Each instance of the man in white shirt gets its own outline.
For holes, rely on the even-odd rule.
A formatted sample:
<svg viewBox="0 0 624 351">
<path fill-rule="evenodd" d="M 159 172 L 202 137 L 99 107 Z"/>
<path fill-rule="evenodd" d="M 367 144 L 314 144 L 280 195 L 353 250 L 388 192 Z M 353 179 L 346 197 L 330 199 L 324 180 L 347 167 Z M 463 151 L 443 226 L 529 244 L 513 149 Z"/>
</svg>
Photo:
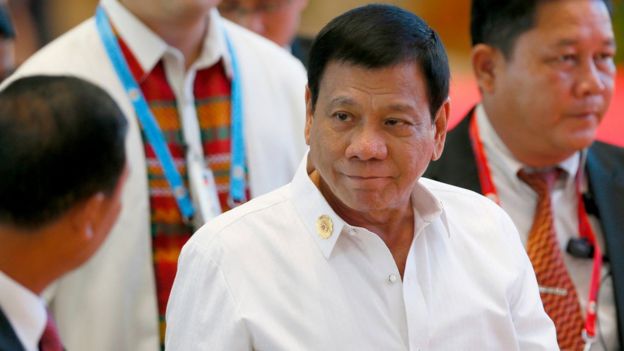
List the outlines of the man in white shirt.
<svg viewBox="0 0 624 351">
<path fill-rule="evenodd" d="M 167 350 L 556 350 L 555 328 L 541 306 L 535 277 L 512 222 L 500 208 L 481 196 L 465 190 L 420 178 L 430 160 L 439 158 L 444 144 L 449 106 L 448 94 L 449 72 L 446 54 L 438 35 L 417 16 L 391 5 L 370 5 L 347 12 L 330 22 L 320 33 L 312 48 L 308 73 L 306 140 L 310 148 L 291 183 L 221 216 L 203 226 L 184 247 L 167 312 Z"/>
<path fill-rule="evenodd" d="M 15 81 L 0 93 L 0 197 L 0 315 L 0 350 L 24 351 L 61 351 L 63 347 L 46 312 L 45 303 L 39 295 L 53 281 L 84 263 L 100 247 L 120 212 L 122 187 L 127 177 L 125 153 L 126 119 L 116 103 L 100 88 L 74 77 L 33 76 Z"/>
<path fill-rule="evenodd" d="M 69 350 L 107 351 L 111 350 L 158 351 L 164 338 L 164 315 L 180 249 L 196 228 L 207 219 L 237 204 L 286 184 L 292 177 L 305 148 L 303 140 L 305 71 L 299 62 L 274 44 L 220 17 L 216 9 L 217 0 L 154 1 L 148 0 L 102 0 L 97 14 L 41 50 L 21 66 L 14 77 L 44 72 L 70 74 L 84 78 L 102 87 L 112 95 L 128 118 L 129 130 L 127 145 L 128 159 L 133 171 L 123 192 L 124 207 L 117 223 L 99 254 L 77 271 L 58 282 L 50 292 L 50 307 L 58 323 L 59 330 Z M 168 157 L 159 158 L 142 121 L 141 100 L 147 104 L 160 130 L 153 134 L 162 136 L 172 169 L 178 171 L 179 178 L 165 171 Z M 121 62 L 138 88 L 127 89 L 113 62 Z M 103 38 L 107 38 L 112 50 L 103 44 Z M 172 186 L 177 178 L 182 187 Z M 181 194 L 180 203 L 174 196 Z"/>
<path fill-rule="evenodd" d="M 624 181 L 620 175 L 624 170 L 624 149 L 595 141 L 595 133 L 613 94 L 615 70 L 614 60 L 615 44 L 609 11 L 610 1 L 579 0 L 533 1 L 519 0 L 509 1 L 479 0 L 472 4 L 472 63 L 482 94 L 482 100 L 457 127 L 449 133 L 444 155 L 427 169 L 426 177 L 480 192 L 496 200 L 511 216 L 534 264 L 546 309 L 557 326 L 561 348 L 577 349 L 593 340 L 592 350 L 614 350 L 623 347 L 624 308 L 615 308 L 624 304 L 624 235 Z M 542 202 L 537 192 L 521 178 L 520 173 L 546 174 L 553 169 L 559 174 L 550 192 L 553 232 L 551 244 L 538 244 L 540 236 L 535 230 Z M 557 270 L 566 277 L 567 295 L 575 297 L 558 305 L 570 309 L 556 318 L 557 305 L 545 301 L 559 299 L 547 275 Z M 554 265 L 540 263 L 542 254 L 549 254 Z M 576 316 L 573 325 L 566 325 L 572 315 Z M 600 251 L 610 259 L 603 263 Z M 602 263 L 601 272 L 596 266 Z"/>
</svg>

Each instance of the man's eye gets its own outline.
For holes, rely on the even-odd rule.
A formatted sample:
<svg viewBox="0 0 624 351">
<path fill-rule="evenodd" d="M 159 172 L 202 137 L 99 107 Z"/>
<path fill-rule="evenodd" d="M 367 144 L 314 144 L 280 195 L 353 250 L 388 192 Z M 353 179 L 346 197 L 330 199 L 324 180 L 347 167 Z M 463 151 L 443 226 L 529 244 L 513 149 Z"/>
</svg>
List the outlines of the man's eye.
<svg viewBox="0 0 624 351">
<path fill-rule="evenodd" d="M 613 60 L 614 56 L 612 53 L 601 53 L 596 55 L 595 60 L 598 61 L 603 62 L 607 62 Z"/>
<path fill-rule="evenodd" d="M 342 112 L 338 112 L 334 114 L 334 117 L 338 120 L 342 121 L 346 121 L 349 120 L 349 115 L 346 113 Z"/>
<path fill-rule="evenodd" d="M 388 126 L 395 126 L 404 125 L 407 124 L 403 121 L 398 119 L 393 118 L 385 120 L 385 124 Z"/>
<path fill-rule="evenodd" d="M 561 55 L 558 57 L 558 61 L 562 63 L 573 63 L 577 61 L 577 59 L 576 55 L 572 54 L 564 54 L 566 55 Z"/>
</svg>

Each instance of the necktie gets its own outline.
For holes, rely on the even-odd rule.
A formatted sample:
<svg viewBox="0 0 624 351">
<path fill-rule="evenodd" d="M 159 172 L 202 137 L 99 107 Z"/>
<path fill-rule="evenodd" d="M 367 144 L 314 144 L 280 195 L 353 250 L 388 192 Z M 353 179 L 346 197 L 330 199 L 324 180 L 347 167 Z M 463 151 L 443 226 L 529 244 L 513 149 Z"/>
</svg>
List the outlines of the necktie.
<svg viewBox="0 0 624 351">
<path fill-rule="evenodd" d="M 48 311 L 47 322 L 44 331 L 40 339 L 39 346 L 40 351 L 64 351 L 55 323 L 50 313 Z"/>
<path fill-rule="evenodd" d="M 560 173 L 559 168 L 543 172 L 529 173 L 524 170 L 518 171 L 518 177 L 532 188 L 539 195 L 533 223 L 528 237 L 527 252 L 535 271 L 540 289 L 541 296 L 545 310 L 556 325 L 559 347 L 563 350 L 583 350 L 583 342 L 581 334 L 584 327 L 582 314 L 576 291 L 564 263 L 562 254 L 555 231 L 551 201 L 551 190 Z"/>
</svg>

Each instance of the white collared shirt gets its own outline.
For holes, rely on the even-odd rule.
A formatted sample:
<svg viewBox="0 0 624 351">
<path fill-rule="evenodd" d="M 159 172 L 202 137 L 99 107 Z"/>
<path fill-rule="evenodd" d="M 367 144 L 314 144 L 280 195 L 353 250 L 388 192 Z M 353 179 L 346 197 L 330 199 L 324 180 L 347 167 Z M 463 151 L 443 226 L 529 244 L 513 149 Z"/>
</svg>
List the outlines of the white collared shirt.
<svg viewBox="0 0 624 351">
<path fill-rule="evenodd" d="M 224 214 L 201 228 L 184 247 L 168 308 L 166 345 L 168 350 L 519 350 L 557 350 L 554 326 L 543 310 L 534 274 L 511 220 L 500 208 L 490 201 L 472 192 L 422 178 L 413 191 L 412 200 L 415 217 L 415 231 L 402 280 L 391 253 L 379 236 L 365 229 L 346 224 L 332 209 L 306 173 L 305 158 L 290 184 Z M 317 230 L 317 220 L 322 214 L 331 218 L 333 229 L 329 238 L 323 239 Z"/>
<path fill-rule="evenodd" d="M 47 314 L 42 299 L 1 271 L 0 272 L 0 307 L 4 313 L 26 351 L 37 351 L 39 342 L 43 333 L 47 319 Z"/>
<path fill-rule="evenodd" d="M 123 204 L 120 216 L 100 250 L 82 266 L 59 279 L 49 293 L 49 307 L 54 316 L 60 335 L 67 350 L 107 351 L 111 350 L 160 351 L 156 290 L 150 226 L 150 209 L 143 139 L 133 106 L 109 60 L 96 28 L 94 19 L 90 18 L 41 49 L 20 66 L 16 73 L 1 83 L 2 88 L 19 77 L 35 75 L 72 75 L 96 84 L 111 95 L 128 119 L 128 131 L 126 141 L 126 158 L 131 170 L 122 195 Z M 255 197 L 280 187 L 291 180 L 306 149 L 303 135 L 305 119 L 305 71 L 300 62 L 275 44 L 219 16 L 216 11 L 209 13 L 211 24 L 222 23 L 219 33 L 226 31 L 236 54 L 241 81 L 246 166 L 251 197 Z M 227 53 L 218 48 L 222 35 L 213 36 L 212 26 L 203 46 L 206 57 L 212 52 L 221 52 L 227 73 L 228 65 Z M 133 52 L 140 61 L 144 57 L 152 57 L 150 53 L 137 53 L 151 50 L 151 43 L 139 41 L 137 45 L 145 45 Z M 122 31 L 129 20 L 117 20 L 116 11 L 107 12 L 117 31 Z M 135 40 L 128 40 L 127 44 L 135 50 Z M 144 62 L 147 67 L 157 57 Z M 113 2 L 106 0 L 107 11 Z"/>
<path fill-rule="evenodd" d="M 510 151 L 496 133 L 488 118 L 482 105 L 477 105 L 476 114 L 478 129 L 491 173 L 492 179 L 497 191 L 501 205 L 511 217 L 518 229 L 521 240 L 525 246 L 533 221 L 537 200 L 537 194 L 525 183 L 517 177 L 517 172 L 525 166 L 514 158 Z M 579 237 L 578 214 L 578 200 L 575 179 L 578 169 L 582 166 L 580 153 L 576 153 L 558 165 L 568 174 L 556 183 L 551 195 L 551 199 L 555 217 L 555 227 L 560 247 L 563 253 L 564 261 L 574 284 L 584 313 L 587 305 L 593 260 L 576 258 L 566 253 L 566 247 L 569 239 Z M 617 323 L 614 300 L 612 279 L 609 273 L 609 264 L 604 262 L 602 276 L 609 276 L 601 283 L 598 309 L 598 320 L 597 333 L 601 334 L 607 347 L 604 348 L 600 339 L 595 342 L 591 350 L 612 350 L 617 349 Z M 592 217 L 592 227 L 604 252 L 604 240 L 601 228 Z"/>
</svg>

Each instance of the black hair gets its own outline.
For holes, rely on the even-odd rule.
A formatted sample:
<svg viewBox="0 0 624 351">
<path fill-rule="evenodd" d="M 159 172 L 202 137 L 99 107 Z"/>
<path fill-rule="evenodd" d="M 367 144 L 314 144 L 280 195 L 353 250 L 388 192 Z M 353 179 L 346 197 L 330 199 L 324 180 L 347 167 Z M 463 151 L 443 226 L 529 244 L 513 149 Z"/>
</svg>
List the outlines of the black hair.
<svg viewBox="0 0 624 351">
<path fill-rule="evenodd" d="M 320 81 L 329 62 L 334 61 L 347 63 L 371 69 L 388 67 L 410 61 L 418 64 L 426 80 L 429 107 L 432 118 L 448 96 L 450 75 L 446 51 L 437 33 L 420 18 L 412 13 L 392 5 L 373 4 L 351 10 L 330 21 L 320 32 L 311 46 L 308 69 L 308 84 L 311 95 L 312 109 L 318 99 Z"/>
<path fill-rule="evenodd" d="M 127 121 L 118 106 L 104 90 L 79 78 L 67 76 L 32 76 L 19 79 L 9 84 L 0 94 L 0 222 L 24 228 L 38 228 L 52 221 L 80 202 L 99 192 L 111 195 L 125 166 L 125 140 Z"/>
<path fill-rule="evenodd" d="M 472 46 L 482 43 L 492 46 L 500 50 L 506 58 L 510 58 L 512 54 L 515 42 L 520 35 L 534 27 L 535 25 L 537 9 L 540 4 L 559 0 L 473 0 L 471 10 L 471 21 L 470 26 Z M 602 0 L 605 4 L 611 14 L 612 5 L 610 0 Z"/>
</svg>

